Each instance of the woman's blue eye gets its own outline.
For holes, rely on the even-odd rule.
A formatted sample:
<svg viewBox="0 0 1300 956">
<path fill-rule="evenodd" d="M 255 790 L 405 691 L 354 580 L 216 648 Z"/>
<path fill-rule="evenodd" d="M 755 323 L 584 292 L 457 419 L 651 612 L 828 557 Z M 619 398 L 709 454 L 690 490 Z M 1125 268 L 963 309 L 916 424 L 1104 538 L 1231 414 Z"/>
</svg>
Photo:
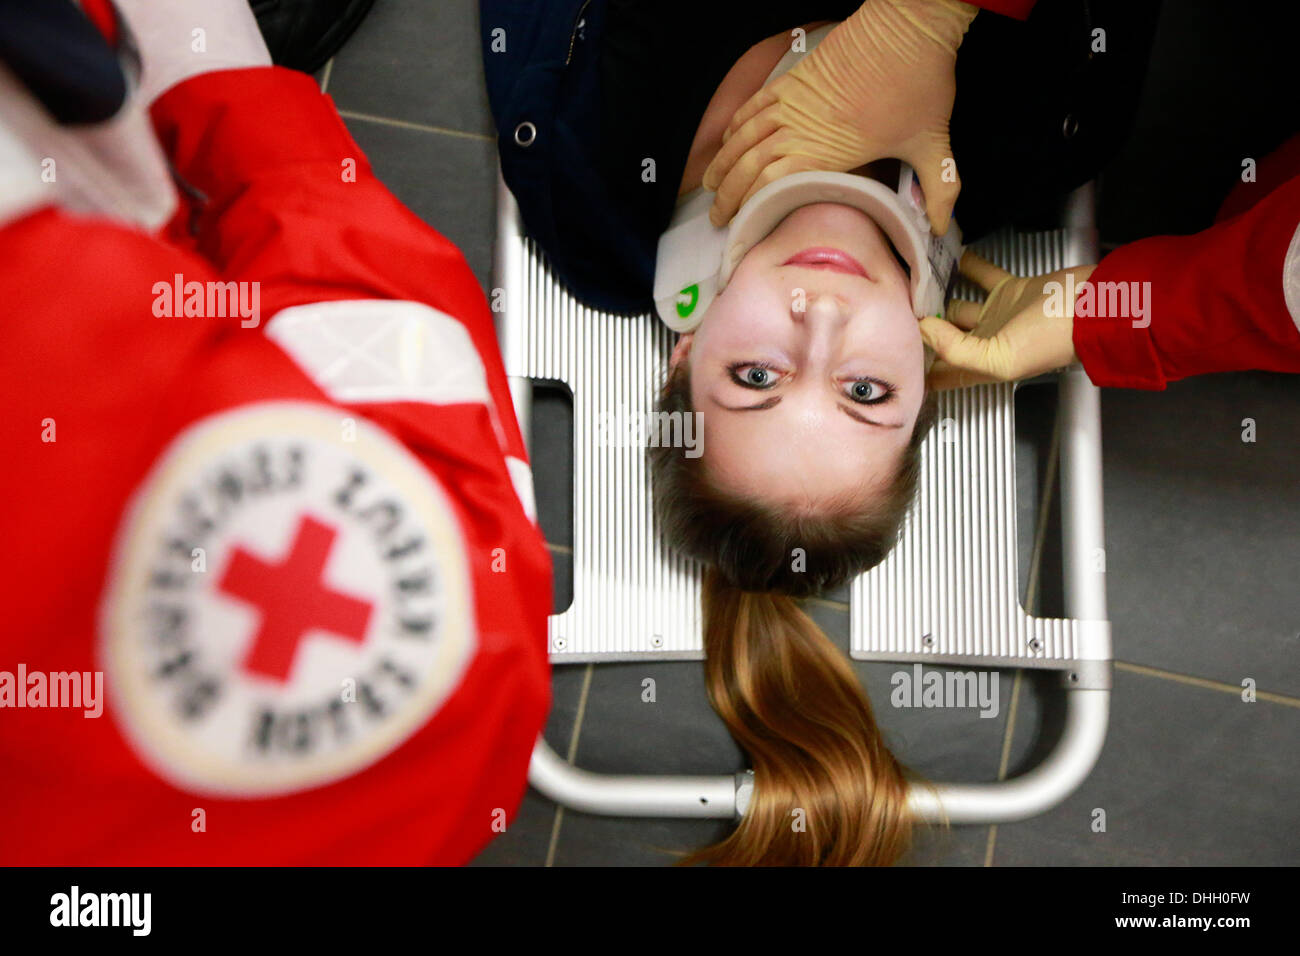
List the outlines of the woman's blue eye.
<svg viewBox="0 0 1300 956">
<path fill-rule="evenodd" d="M 889 400 L 894 394 L 892 387 L 887 387 L 880 383 L 869 380 L 858 380 L 850 383 L 846 391 L 846 396 L 856 403 L 870 405 L 879 404 Z"/>
<path fill-rule="evenodd" d="M 732 366 L 729 370 L 732 379 L 735 383 L 747 388 L 760 389 L 766 389 L 774 386 L 776 377 L 772 369 L 765 366 L 749 363 L 743 363 Z"/>
</svg>

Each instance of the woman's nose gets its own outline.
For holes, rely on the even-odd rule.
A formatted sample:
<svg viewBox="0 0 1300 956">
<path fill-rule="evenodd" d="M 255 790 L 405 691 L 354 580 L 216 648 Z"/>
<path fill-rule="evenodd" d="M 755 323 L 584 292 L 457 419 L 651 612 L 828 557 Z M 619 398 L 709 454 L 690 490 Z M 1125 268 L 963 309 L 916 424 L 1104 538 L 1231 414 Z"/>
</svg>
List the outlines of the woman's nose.
<svg viewBox="0 0 1300 956">
<path fill-rule="evenodd" d="M 795 322 L 803 327 L 806 369 L 810 373 L 806 380 L 816 380 L 819 376 L 819 370 L 831 360 L 849 315 L 846 304 L 833 294 L 813 294 L 809 293 L 802 310 L 792 309 L 792 316 Z"/>
<path fill-rule="evenodd" d="M 792 303 L 791 314 L 794 321 L 806 323 L 812 326 L 835 326 L 841 324 L 847 316 L 847 310 L 838 297 L 832 294 L 818 294 L 808 293 L 800 302 L 800 296 L 796 295 Z"/>
</svg>

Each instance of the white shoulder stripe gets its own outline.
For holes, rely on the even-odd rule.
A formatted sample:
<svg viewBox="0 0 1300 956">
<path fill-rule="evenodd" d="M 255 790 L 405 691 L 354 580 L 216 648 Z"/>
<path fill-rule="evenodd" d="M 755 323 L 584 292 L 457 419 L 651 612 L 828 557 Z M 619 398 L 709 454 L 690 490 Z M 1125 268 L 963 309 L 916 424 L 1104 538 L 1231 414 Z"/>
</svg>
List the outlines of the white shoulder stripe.
<svg viewBox="0 0 1300 956">
<path fill-rule="evenodd" d="M 267 324 L 266 334 L 336 402 L 356 404 L 395 401 L 414 401 L 435 404 L 480 403 L 487 407 L 499 448 L 506 450 L 505 435 L 489 391 L 484 364 L 466 328 L 458 320 L 425 304 L 399 300 L 352 300 L 308 304 L 280 310 Z M 512 482 L 526 515 L 536 524 L 537 518 L 530 468 L 521 459 L 505 456 Z"/>
<path fill-rule="evenodd" d="M 526 515 L 533 523 L 537 524 L 537 514 L 532 474 L 530 467 L 524 460 L 513 456 L 506 456 L 505 461 L 517 496 Z"/>
<path fill-rule="evenodd" d="M 425 304 L 398 300 L 356 300 L 315 303 L 283 309 L 270 320 L 266 332 L 329 396 L 339 402 L 360 403 L 395 401 L 417 401 L 435 404 L 481 403 L 492 407 L 484 365 L 465 327 L 458 320 Z"/>
</svg>

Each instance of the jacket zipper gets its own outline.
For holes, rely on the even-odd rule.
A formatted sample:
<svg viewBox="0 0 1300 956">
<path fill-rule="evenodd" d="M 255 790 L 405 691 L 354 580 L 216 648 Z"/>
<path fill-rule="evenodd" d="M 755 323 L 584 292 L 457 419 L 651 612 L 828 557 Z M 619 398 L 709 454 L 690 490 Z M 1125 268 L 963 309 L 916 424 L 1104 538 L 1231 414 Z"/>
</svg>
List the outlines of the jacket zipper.
<svg viewBox="0 0 1300 956">
<path fill-rule="evenodd" d="M 568 53 L 565 62 L 566 66 L 570 64 L 575 48 L 578 32 L 582 24 L 585 11 L 593 0 L 584 0 L 584 1 L 578 12 L 571 35 Z"/>
</svg>

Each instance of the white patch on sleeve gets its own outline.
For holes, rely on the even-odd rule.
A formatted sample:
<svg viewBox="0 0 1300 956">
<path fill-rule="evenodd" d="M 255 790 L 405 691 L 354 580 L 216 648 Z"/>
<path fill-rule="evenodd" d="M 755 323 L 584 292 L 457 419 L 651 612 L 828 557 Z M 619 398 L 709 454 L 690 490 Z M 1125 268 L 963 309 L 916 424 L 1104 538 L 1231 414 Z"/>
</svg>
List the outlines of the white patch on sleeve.
<svg viewBox="0 0 1300 956">
<path fill-rule="evenodd" d="M 271 319 L 266 332 L 329 396 L 340 403 L 415 401 L 437 404 L 480 403 L 489 406 L 496 421 L 483 363 L 463 323 L 422 303 L 397 300 L 355 300 L 315 303 L 283 309 Z"/>
<path fill-rule="evenodd" d="M 1283 294 L 1290 315 L 1298 330 L 1300 330 L 1300 225 L 1298 225 L 1290 243 L 1283 265 Z"/>
<path fill-rule="evenodd" d="M 520 458 L 506 455 L 505 461 L 517 495 L 528 518 L 536 525 L 537 515 L 533 482 L 530 466 Z"/>
<path fill-rule="evenodd" d="M 416 736 L 460 687 L 479 647 L 474 610 L 473 564 L 449 491 L 402 442 L 363 418 L 351 439 L 341 435 L 335 410 L 319 403 L 259 402 L 216 413 L 190 425 L 169 444 L 138 489 L 120 524 L 101 608 L 99 650 L 114 719 L 141 760 L 166 782 L 186 792 L 253 800 L 302 791 L 357 775 Z"/>
</svg>

